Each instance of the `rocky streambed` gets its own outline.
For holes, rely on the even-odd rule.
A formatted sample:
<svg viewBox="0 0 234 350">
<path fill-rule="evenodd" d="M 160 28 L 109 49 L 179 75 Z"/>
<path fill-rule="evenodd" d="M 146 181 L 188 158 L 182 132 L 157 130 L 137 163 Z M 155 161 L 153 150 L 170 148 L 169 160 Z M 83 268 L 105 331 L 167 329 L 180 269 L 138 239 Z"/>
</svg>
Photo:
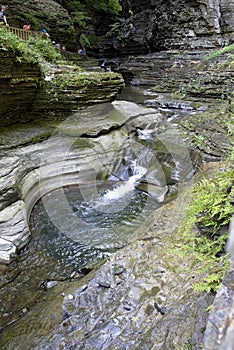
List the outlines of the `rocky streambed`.
<svg viewBox="0 0 234 350">
<path fill-rule="evenodd" d="M 208 177 L 223 165 L 219 163 L 226 155 L 232 142 L 228 132 L 228 123 L 224 123 L 230 112 L 230 100 L 218 100 L 208 96 L 201 100 L 195 97 L 183 101 L 168 91 L 164 93 L 153 92 L 148 88 L 141 89 L 135 86 L 128 94 L 134 94 L 138 104 L 122 101 L 125 97 L 119 97 L 120 101 L 88 108 L 67 118 L 64 122 L 40 121 L 2 128 L 1 149 L 1 194 L 1 253 L 2 260 L 8 263 L 1 276 L 2 290 L 2 333 L 0 344 L 3 349 L 52 349 L 56 348 L 95 349 L 123 349 L 127 348 L 158 349 L 199 348 L 202 342 L 208 316 L 206 309 L 213 301 L 214 295 L 196 294 L 191 287 L 197 276 L 187 272 L 190 262 L 173 254 L 171 248 L 180 239 L 176 233 L 176 229 L 183 216 L 184 210 L 190 199 L 191 185 L 203 177 Z M 135 153 L 148 149 L 149 140 L 140 138 L 145 131 L 151 132 L 152 139 L 157 140 L 153 145 L 164 177 L 155 177 L 156 171 L 149 160 L 146 188 L 142 182 L 141 190 L 147 190 L 159 203 L 163 193 L 169 193 L 173 200 L 151 214 L 128 239 L 126 247 L 97 262 L 103 266 L 97 268 L 94 263 L 76 271 L 71 270 L 65 279 L 59 277 L 58 270 L 49 276 L 42 273 L 35 263 L 32 267 L 34 278 L 33 286 L 27 294 L 21 287 L 28 288 L 30 284 L 29 271 L 23 250 L 30 240 L 28 225 L 31 210 L 40 197 L 51 191 L 68 185 L 94 183 L 106 180 L 112 174 L 119 175 L 118 169 L 128 169 L 129 153 L 125 151 L 131 145 L 132 139 L 136 139 Z M 89 196 L 89 192 L 85 191 L 83 196 Z M 44 260 L 43 255 L 35 260 Z"/>
</svg>

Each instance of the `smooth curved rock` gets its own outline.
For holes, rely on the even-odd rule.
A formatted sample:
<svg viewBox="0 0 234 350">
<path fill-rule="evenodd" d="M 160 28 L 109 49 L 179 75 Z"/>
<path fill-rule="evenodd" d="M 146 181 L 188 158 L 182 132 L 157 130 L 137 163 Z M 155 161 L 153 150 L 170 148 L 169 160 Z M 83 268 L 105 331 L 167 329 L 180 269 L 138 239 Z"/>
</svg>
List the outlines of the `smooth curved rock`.
<svg viewBox="0 0 234 350">
<path fill-rule="evenodd" d="M 158 137 L 159 143 L 164 149 L 161 164 L 157 151 L 150 153 L 147 147 L 135 138 L 137 128 L 142 128 L 149 123 L 158 124 L 161 120 L 161 115 L 153 109 L 138 106 L 132 103 L 118 101 L 111 105 L 104 104 L 97 107 L 93 107 L 72 115 L 63 122 L 52 132 L 45 129 L 49 136 L 44 140 L 40 140 L 40 135 L 44 135 L 42 126 L 37 129 L 32 125 L 33 139 L 38 136 L 38 142 L 31 144 L 30 124 L 26 133 L 25 124 L 15 135 L 13 127 L 12 132 L 13 137 L 12 141 L 13 145 L 18 143 L 18 147 L 12 148 L 7 144 L 3 148 L 4 156 L 1 161 L 4 171 L 0 183 L 0 187 L 5 194 L 5 200 L 1 204 L 3 210 L 2 217 L 12 216 L 12 219 L 3 221 L 2 238 L 8 240 L 14 244 L 19 251 L 28 241 L 30 237 L 28 223 L 31 211 L 37 200 L 55 189 L 60 189 L 61 200 L 66 201 L 63 191 L 64 186 L 77 185 L 83 186 L 82 195 L 85 199 L 89 200 L 89 191 L 84 187 L 100 180 L 104 180 L 116 172 L 116 164 L 122 162 L 131 165 L 135 164 L 150 169 L 144 180 L 149 183 L 149 188 L 152 195 L 161 203 L 168 189 L 167 182 L 170 178 L 174 178 L 173 184 L 177 173 L 177 184 L 191 177 L 196 170 L 199 160 L 194 161 L 190 153 L 180 137 L 176 137 L 177 129 L 172 129 Z M 165 164 L 170 165 L 171 175 L 164 176 L 165 170 Z M 11 261 L 11 251 L 8 246 L 8 261 Z M 2 260 L 6 262 L 6 248 Z M 160 171 L 155 171 L 158 166 L 164 174 L 160 175 Z M 160 188 L 151 189 L 152 184 Z M 24 142 L 20 148 L 20 142 Z M 46 209 L 50 211 L 50 205 Z M 67 218 L 66 222 L 72 222 Z"/>
<path fill-rule="evenodd" d="M 194 349 L 202 342 L 203 332 L 207 315 L 206 307 L 213 301 L 213 297 L 204 293 L 198 295 L 191 287 L 194 280 L 190 273 L 184 273 L 183 268 L 186 263 L 185 257 L 179 257 L 168 252 L 175 243 L 174 228 L 180 217 L 178 206 L 172 203 L 152 213 L 145 226 L 136 232 L 134 241 L 111 256 L 106 263 L 78 288 L 64 297 L 62 306 L 63 318 L 59 325 L 36 344 L 34 349 L 41 350 L 51 350 L 58 344 L 62 344 L 64 350 L 68 346 L 78 349 L 114 349 L 118 350 L 131 349 L 173 349 L 188 346 Z M 178 198 L 177 203 L 180 208 L 184 205 L 183 198 Z M 174 217 L 173 223 L 167 218 Z"/>
<path fill-rule="evenodd" d="M 22 248 L 28 241 L 29 234 L 29 230 L 27 226 L 25 218 L 24 203 L 22 200 L 20 200 L 3 209 L 0 213 L 0 236 L 3 242 L 3 246 L 0 247 L 0 261 L 9 262 L 12 255 L 17 250 Z M 6 249 L 4 241 L 7 241 L 10 247 Z"/>
</svg>

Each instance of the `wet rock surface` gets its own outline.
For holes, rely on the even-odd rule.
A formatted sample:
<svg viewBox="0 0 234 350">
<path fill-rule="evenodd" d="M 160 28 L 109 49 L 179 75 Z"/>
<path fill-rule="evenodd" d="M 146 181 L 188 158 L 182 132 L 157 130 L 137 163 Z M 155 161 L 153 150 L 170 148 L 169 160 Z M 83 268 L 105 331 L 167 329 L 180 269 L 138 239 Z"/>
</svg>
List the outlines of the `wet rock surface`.
<svg viewBox="0 0 234 350">
<path fill-rule="evenodd" d="M 149 191 L 158 198 L 167 192 L 167 184 L 172 185 L 189 178 L 200 168 L 202 160 L 212 159 L 220 160 L 229 147 L 230 143 L 225 127 L 219 123 L 219 117 L 211 109 L 210 119 L 195 114 L 175 117 L 172 123 L 164 119 L 163 115 L 153 108 L 139 107 L 133 103 L 116 101 L 113 105 L 103 105 L 85 110 L 71 116 L 62 124 L 51 125 L 47 122 L 19 125 L 16 131 L 14 127 L 2 129 L 1 161 L 2 165 L 1 184 L 1 215 L 2 239 L 12 237 L 4 247 L 3 251 L 9 251 L 8 256 L 17 249 L 21 248 L 27 241 L 29 234 L 27 227 L 23 222 L 38 198 L 49 191 L 55 189 L 62 180 L 63 185 L 86 181 L 85 177 L 90 164 L 99 172 L 103 172 L 102 179 L 114 172 L 118 175 L 115 163 L 119 161 L 114 157 L 122 157 L 127 169 L 127 155 L 124 161 L 124 148 L 119 155 L 120 145 L 129 145 L 129 136 L 149 125 L 158 126 L 150 137 L 156 138 L 153 142 L 154 154 L 147 152 L 147 144 L 137 142 L 135 147 L 138 153 L 145 149 L 145 161 L 142 153 L 142 165 L 148 167 L 148 172 L 145 177 L 145 183 L 153 187 Z M 160 174 L 150 165 L 155 157 L 161 165 L 163 173 L 163 181 L 155 180 Z M 16 203 L 23 200 L 22 207 L 19 211 L 15 220 L 9 218 L 14 216 Z M 201 153 L 192 151 L 197 147 L 198 140 Z M 74 166 L 75 158 L 79 165 L 79 173 Z M 157 185 L 163 187 L 157 192 Z M 11 213 L 7 217 L 6 210 Z M 197 137 L 193 136 L 193 129 Z M 16 219 L 21 215 L 21 220 Z M 201 135 L 197 134 L 200 129 Z M 95 113 L 95 124 L 93 117 Z M 21 210 L 26 210 L 24 214 Z M 59 147 L 55 146 L 59 143 Z"/>
<path fill-rule="evenodd" d="M 141 55 L 129 56 L 120 60 L 118 66 L 115 70 L 121 72 L 126 81 L 135 86 L 152 86 L 155 92 L 162 93 L 172 92 L 176 95 L 180 91 L 180 96 L 184 95 L 194 97 L 219 99 L 225 96 L 231 96 L 233 89 L 233 69 L 231 65 L 228 65 L 230 53 L 223 53 L 207 60 L 207 58 L 216 50 L 197 49 L 195 50 L 184 50 L 182 54 L 180 50 L 171 50 L 156 52 L 146 55 Z M 223 66 L 218 63 L 225 62 L 228 64 Z"/>
<path fill-rule="evenodd" d="M 7 349 L 14 349 L 22 343 L 23 349 L 52 349 L 59 344 L 61 348 L 74 347 L 79 349 L 88 348 L 110 348 L 110 344 L 113 349 L 136 348 L 135 344 L 144 349 L 154 348 L 171 349 L 189 344 L 195 350 L 203 340 L 204 330 L 208 315 L 205 310 L 213 301 L 213 295 L 197 295 L 192 290 L 191 285 L 194 280 L 193 276 L 184 274 L 183 264 L 190 264 L 175 257 L 166 255 L 168 247 L 176 242 L 173 233 L 178 222 L 172 206 L 168 205 L 164 211 L 158 211 L 153 221 L 144 225 L 135 242 L 112 256 L 103 267 L 99 269 L 93 278 L 91 276 L 79 285 L 79 289 L 71 288 L 61 308 L 61 295 L 57 296 L 57 302 L 52 312 L 50 300 L 44 305 L 46 311 L 41 315 L 39 310 L 36 317 L 32 306 L 41 296 L 37 289 L 43 287 L 48 297 L 52 291 L 48 293 L 49 282 L 56 282 L 56 277 L 48 279 L 40 275 L 35 288 L 36 293 L 31 299 L 25 300 L 16 299 L 16 314 L 10 315 L 4 314 L 3 325 L 10 321 L 2 334 L 1 347 Z M 89 164 L 104 165 L 96 156 L 102 154 L 109 167 L 102 172 L 104 177 L 113 167 L 113 158 L 116 154 L 116 146 L 124 142 L 128 143 L 128 133 L 135 133 L 150 123 L 158 127 L 155 137 L 164 138 L 169 146 L 178 130 L 186 148 L 199 149 L 203 161 L 220 159 L 225 156 L 232 141 L 223 122 L 229 112 L 229 102 L 213 103 L 207 98 L 201 101 L 187 101 L 176 99 L 168 93 L 157 95 L 154 99 L 158 111 L 151 105 L 137 114 L 123 103 L 119 103 L 119 109 L 127 109 L 127 118 L 123 119 L 117 112 L 106 126 L 102 115 L 96 126 L 83 120 L 83 126 L 78 124 L 74 133 L 74 119 L 58 130 L 72 139 L 71 143 L 60 143 L 60 139 L 52 137 L 49 144 L 54 150 L 53 154 L 47 143 L 56 128 L 49 123 L 25 124 L 16 129 L 2 128 L 1 151 L 1 173 L 1 227 L 7 235 L 17 233 L 21 235 L 13 242 L 2 242 L 4 260 L 15 258 L 15 253 L 20 253 L 20 241 L 24 245 L 29 237 L 28 227 L 22 224 L 21 200 L 27 203 L 26 211 L 30 210 L 39 194 L 33 185 L 38 183 L 38 168 L 50 164 L 43 173 L 45 177 L 52 176 L 47 190 L 57 186 L 56 175 L 60 174 L 61 149 L 67 151 L 65 160 L 62 152 L 63 167 L 67 170 L 63 174 L 68 183 L 78 179 L 73 176 L 75 170 L 74 160 L 80 162 L 81 170 L 89 168 Z M 16 270 L 13 265 L 12 272 L 4 276 L 3 285 L 7 284 L 21 274 L 21 270 Z M 14 295 L 19 285 L 8 285 L 9 296 Z M 120 132 L 120 127 L 130 120 L 127 132 Z M 168 163 L 168 154 L 161 149 L 162 158 Z M 225 309 L 217 296 L 217 311 L 220 307 Z M 61 281 L 51 289 L 61 290 Z M 194 164 L 200 165 L 200 155 Z M 19 317 L 19 323 L 9 325 Z M 32 324 L 37 326 L 37 331 L 32 330 Z M 27 280 L 27 275 L 22 273 L 23 279 Z M 35 268 L 35 275 L 40 272 Z M 230 296 L 229 290 L 224 292 Z M 74 142 L 77 135 L 79 140 Z M 108 141 L 111 133 L 112 139 Z"/>
<path fill-rule="evenodd" d="M 234 342 L 233 335 L 233 319 L 234 297 L 234 275 L 233 252 L 233 241 L 234 217 L 233 215 L 229 228 L 229 236 L 226 249 L 229 253 L 231 257 L 230 262 L 230 268 L 223 280 L 223 284 L 217 293 L 210 314 L 207 324 L 205 334 L 204 350 L 212 350 L 210 349 L 218 350 L 232 350 Z"/>
<path fill-rule="evenodd" d="M 119 37 L 115 45 L 123 55 L 145 53 L 168 49 L 191 49 L 204 48 L 208 49 L 229 44 L 233 42 L 234 19 L 233 16 L 233 2 L 225 0 L 213 2 L 214 1 L 193 1 L 193 3 L 186 1 L 176 1 L 170 2 L 162 0 L 158 1 L 148 1 L 150 0 L 132 2 L 127 0 L 122 2 L 123 10 L 126 19 L 122 25 Z"/>
<path fill-rule="evenodd" d="M 80 281 L 80 287 L 65 294 L 62 305 L 59 309 L 60 325 L 55 325 L 52 320 L 53 331 L 49 332 L 42 324 L 31 333 L 32 325 L 35 321 L 29 313 L 28 320 L 23 321 L 25 329 L 30 326 L 28 337 L 23 343 L 24 349 L 30 349 L 32 345 L 36 349 L 53 349 L 57 347 L 64 349 L 71 347 L 78 349 L 134 349 L 138 348 L 147 349 L 155 348 L 162 349 L 176 349 L 180 346 L 189 346 L 195 350 L 202 342 L 208 313 L 206 309 L 213 301 L 213 295 L 195 293 L 191 287 L 199 276 L 192 276 L 186 269 L 190 262 L 173 254 L 171 249 L 178 240 L 175 230 L 183 215 L 181 210 L 188 201 L 189 194 L 187 186 L 187 192 L 182 193 L 174 203 L 168 204 L 154 213 L 147 221 L 144 226 L 137 231 L 133 242 L 110 257 L 107 262 L 92 275 L 87 275 L 84 282 Z M 14 338 L 8 339 L 8 330 L 11 335 L 11 325 L 3 334 L 1 345 L 3 349 L 13 349 L 16 343 L 22 338 L 19 328 L 15 330 Z M 44 321 L 54 312 L 45 304 Z M 174 218 L 173 222 L 169 221 L 170 217 Z M 61 296 L 57 298 L 61 302 Z M 46 337 L 42 338 L 43 333 Z"/>
</svg>

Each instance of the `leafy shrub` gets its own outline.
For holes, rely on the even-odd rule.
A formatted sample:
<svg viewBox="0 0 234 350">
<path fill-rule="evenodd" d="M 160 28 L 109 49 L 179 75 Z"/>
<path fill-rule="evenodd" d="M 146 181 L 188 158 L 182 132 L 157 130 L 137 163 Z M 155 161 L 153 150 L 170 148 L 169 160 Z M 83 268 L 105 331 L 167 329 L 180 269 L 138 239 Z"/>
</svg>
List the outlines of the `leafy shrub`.
<svg viewBox="0 0 234 350">
<path fill-rule="evenodd" d="M 42 63 L 46 61 L 52 63 L 57 62 L 62 59 L 61 55 L 54 47 L 48 39 L 41 38 L 40 36 L 35 37 L 31 37 L 28 41 L 24 41 L 6 29 L 4 28 L 0 28 L 0 51 L 6 51 L 12 52 L 16 55 L 16 59 L 21 62 L 36 63 Z"/>
<path fill-rule="evenodd" d="M 48 62 L 55 63 L 62 60 L 62 57 L 59 51 L 55 49 L 50 40 L 39 37 L 32 37 L 27 43 L 27 45 L 34 53 L 39 60 L 44 60 Z"/>
<path fill-rule="evenodd" d="M 71 13 L 72 18 L 73 22 L 74 25 L 78 25 L 80 29 L 81 28 L 85 28 L 86 26 L 87 21 L 92 19 L 90 18 L 92 17 L 87 16 L 83 11 L 75 11 Z"/>
<path fill-rule="evenodd" d="M 100 0 L 98 1 L 92 0 L 90 1 L 86 1 L 88 7 L 92 7 L 96 10 L 105 12 L 117 15 L 120 11 L 121 10 L 121 6 L 118 0 Z"/>
</svg>

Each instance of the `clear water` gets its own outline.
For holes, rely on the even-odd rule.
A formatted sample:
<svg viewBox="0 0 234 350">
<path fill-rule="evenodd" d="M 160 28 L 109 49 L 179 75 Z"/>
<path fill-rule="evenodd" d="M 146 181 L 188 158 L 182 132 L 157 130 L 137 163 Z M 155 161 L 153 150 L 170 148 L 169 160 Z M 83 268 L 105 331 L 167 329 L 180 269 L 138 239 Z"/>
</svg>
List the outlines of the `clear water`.
<svg viewBox="0 0 234 350">
<path fill-rule="evenodd" d="M 109 178 L 109 182 L 96 184 L 94 195 L 90 197 L 85 195 L 87 191 L 92 194 L 92 188 L 87 184 L 87 188 L 80 188 L 76 185 L 56 190 L 51 192 L 38 201 L 33 209 L 30 219 L 30 228 L 32 232 L 32 238 L 29 244 L 20 254 L 17 260 L 10 265 L 8 271 L 1 276 L 4 287 L 0 289 L 1 308 L 0 327 L 4 327 L 14 321 L 20 319 L 23 315 L 22 310 L 37 302 L 44 291 L 44 287 L 48 281 L 54 281 L 69 280 L 83 269 L 85 265 L 99 260 L 103 260 L 115 251 L 128 243 L 137 228 L 141 226 L 152 211 L 162 205 L 143 192 L 136 189 L 136 185 L 145 172 L 147 154 L 143 154 L 130 178 L 123 176 L 122 170 Z M 120 99 L 134 100 L 138 103 L 142 103 L 146 96 L 137 90 L 126 90 L 127 96 L 122 95 Z M 151 139 L 152 130 L 143 131 L 139 139 L 146 140 Z M 60 200 L 61 191 L 65 202 Z M 126 181 L 119 181 L 119 174 L 121 178 Z"/>
<path fill-rule="evenodd" d="M 37 245 L 38 249 L 45 251 L 47 255 L 54 258 L 61 267 L 62 271 L 73 268 L 77 270 L 89 262 L 100 258 L 104 258 L 121 247 L 126 245 L 134 231 L 141 225 L 149 214 L 160 205 L 146 194 L 135 189 L 134 185 L 140 175 L 133 175 L 128 181 L 120 182 L 108 182 L 104 184 L 99 184 L 98 191 L 92 199 L 88 201 L 83 199 L 83 191 L 77 186 L 70 186 L 62 189 L 65 195 L 67 201 L 66 206 L 60 201 L 56 202 L 56 198 L 60 189 L 54 191 L 43 197 L 35 206 L 32 212 L 30 223 L 30 228 L 34 237 L 32 244 Z M 65 208 L 69 207 L 69 211 L 72 211 L 73 219 L 66 222 L 67 213 Z M 64 213 L 59 216 L 58 213 Z"/>
</svg>

